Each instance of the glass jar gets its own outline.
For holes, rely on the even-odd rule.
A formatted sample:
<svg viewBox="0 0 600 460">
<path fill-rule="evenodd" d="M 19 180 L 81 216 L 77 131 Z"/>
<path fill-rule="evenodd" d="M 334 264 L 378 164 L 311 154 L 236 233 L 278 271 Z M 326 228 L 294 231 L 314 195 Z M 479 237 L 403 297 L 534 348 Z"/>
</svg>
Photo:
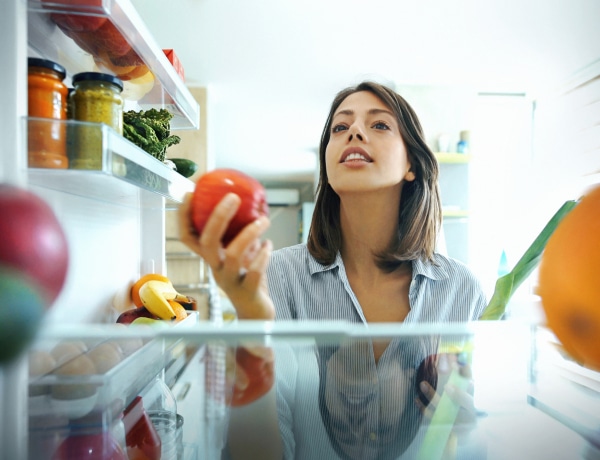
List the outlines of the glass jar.
<svg viewBox="0 0 600 460">
<path fill-rule="evenodd" d="M 28 167 L 55 168 L 68 168 L 68 159 L 66 151 L 66 114 L 68 89 L 63 82 L 67 73 L 64 67 L 52 61 L 39 58 L 29 57 L 28 62 L 28 116 L 34 118 L 28 122 Z M 36 120 L 41 117 L 45 120 Z"/>
<path fill-rule="evenodd" d="M 78 121 L 96 123 L 103 123 L 113 129 L 119 134 L 123 135 L 123 111 L 124 101 L 122 96 L 123 84 L 121 80 L 113 75 L 96 72 L 85 72 L 74 75 L 72 80 L 73 88 L 69 101 L 72 118 Z M 70 145 L 69 158 L 71 168 L 99 170 L 103 168 L 103 133 L 101 128 L 97 125 L 83 123 L 75 127 L 73 131 L 73 141 Z"/>
</svg>

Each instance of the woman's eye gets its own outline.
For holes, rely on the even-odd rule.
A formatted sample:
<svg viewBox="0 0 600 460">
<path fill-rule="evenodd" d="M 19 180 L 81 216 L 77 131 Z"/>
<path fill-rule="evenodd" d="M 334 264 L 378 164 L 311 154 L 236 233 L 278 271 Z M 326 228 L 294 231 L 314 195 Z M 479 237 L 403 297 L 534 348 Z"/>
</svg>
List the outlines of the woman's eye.
<svg viewBox="0 0 600 460">
<path fill-rule="evenodd" d="M 336 133 L 347 129 L 347 126 L 340 124 L 333 126 L 332 131 L 334 133 Z"/>
<path fill-rule="evenodd" d="M 391 129 L 389 127 L 386 123 L 382 122 L 378 122 L 373 125 L 373 128 L 378 129 L 387 130 Z"/>
</svg>

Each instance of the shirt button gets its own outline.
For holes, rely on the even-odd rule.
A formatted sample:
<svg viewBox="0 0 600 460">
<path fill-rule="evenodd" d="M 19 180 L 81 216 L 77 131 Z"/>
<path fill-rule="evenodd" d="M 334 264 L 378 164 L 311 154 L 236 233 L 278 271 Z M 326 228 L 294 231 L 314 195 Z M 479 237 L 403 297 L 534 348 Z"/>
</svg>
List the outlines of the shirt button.
<svg viewBox="0 0 600 460">
<path fill-rule="evenodd" d="M 375 441 L 377 438 L 377 437 L 376 433 L 372 432 L 369 435 L 369 437 L 371 441 Z"/>
</svg>

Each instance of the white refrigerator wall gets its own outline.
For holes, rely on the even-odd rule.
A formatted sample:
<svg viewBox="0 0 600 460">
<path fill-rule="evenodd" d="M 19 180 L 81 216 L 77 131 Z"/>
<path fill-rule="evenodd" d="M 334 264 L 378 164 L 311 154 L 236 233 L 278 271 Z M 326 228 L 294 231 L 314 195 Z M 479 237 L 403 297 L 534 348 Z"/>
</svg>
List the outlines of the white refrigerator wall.
<svg viewBox="0 0 600 460">
<path fill-rule="evenodd" d="M 164 197 L 125 186 L 121 200 L 118 190 L 107 190 L 108 200 L 96 200 L 82 194 L 60 191 L 60 183 L 55 187 L 39 186 L 29 181 L 24 118 L 27 114 L 27 58 L 29 54 L 27 30 L 27 3 L 23 0 L 10 0 L 3 3 L 0 25 L 3 41 L 0 53 L 3 69 L 0 73 L 0 137 L 2 141 L 2 151 L 0 155 L 0 179 L 29 189 L 40 196 L 52 207 L 67 236 L 70 258 L 66 283 L 61 293 L 44 318 L 46 324 L 85 323 L 93 320 L 114 319 L 113 301 L 143 270 L 164 271 Z M 27 433 L 27 384 L 28 376 L 26 355 L 9 365 L 0 367 L 0 459 L 26 459 Z M 103 183 L 103 179 L 95 180 L 94 176 L 88 182 Z"/>
</svg>

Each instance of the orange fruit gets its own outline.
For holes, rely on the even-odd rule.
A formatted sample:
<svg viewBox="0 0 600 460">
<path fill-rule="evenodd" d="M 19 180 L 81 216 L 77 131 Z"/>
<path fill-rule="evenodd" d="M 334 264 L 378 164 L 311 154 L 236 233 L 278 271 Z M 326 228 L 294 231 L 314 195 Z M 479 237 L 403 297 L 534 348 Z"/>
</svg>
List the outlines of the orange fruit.
<svg viewBox="0 0 600 460">
<path fill-rule="evenodd" d="M 596 186 L 583 196 L 574 209 L 565 216 L 549 239 L 541 260 L 539 272 L 538 288 L 548 325 L 569 355 L 576 361 L 585 366 L 600 371 L 600 186 Z"/>
<path fill-rule="evenodd" d="M 186 310 L 183 305 L 182 306 L 179 302 L 172 300 L 168 300 L 169 305 L 170 304 L 174 311 L 176 316 L 175 318 L 175 322 L 183 321 L 186 317 L 187 319 L 188 314 Z"/>
<path fill-rule="evenodd" d="M 147 274 L 142 276 L 139 280 L 135 282 L 131 288 L 131 297 L 133 304 L 137 307 L 142 307 L 143 304 L 140 298 L 139 293 L 141 286 L 147 282 L 147 281 L 154 280 L 166 282 L 171 282 L 168 278 L 162 275 L 158 274 L 150 273 L 152 274 Z"/>
</svg>

